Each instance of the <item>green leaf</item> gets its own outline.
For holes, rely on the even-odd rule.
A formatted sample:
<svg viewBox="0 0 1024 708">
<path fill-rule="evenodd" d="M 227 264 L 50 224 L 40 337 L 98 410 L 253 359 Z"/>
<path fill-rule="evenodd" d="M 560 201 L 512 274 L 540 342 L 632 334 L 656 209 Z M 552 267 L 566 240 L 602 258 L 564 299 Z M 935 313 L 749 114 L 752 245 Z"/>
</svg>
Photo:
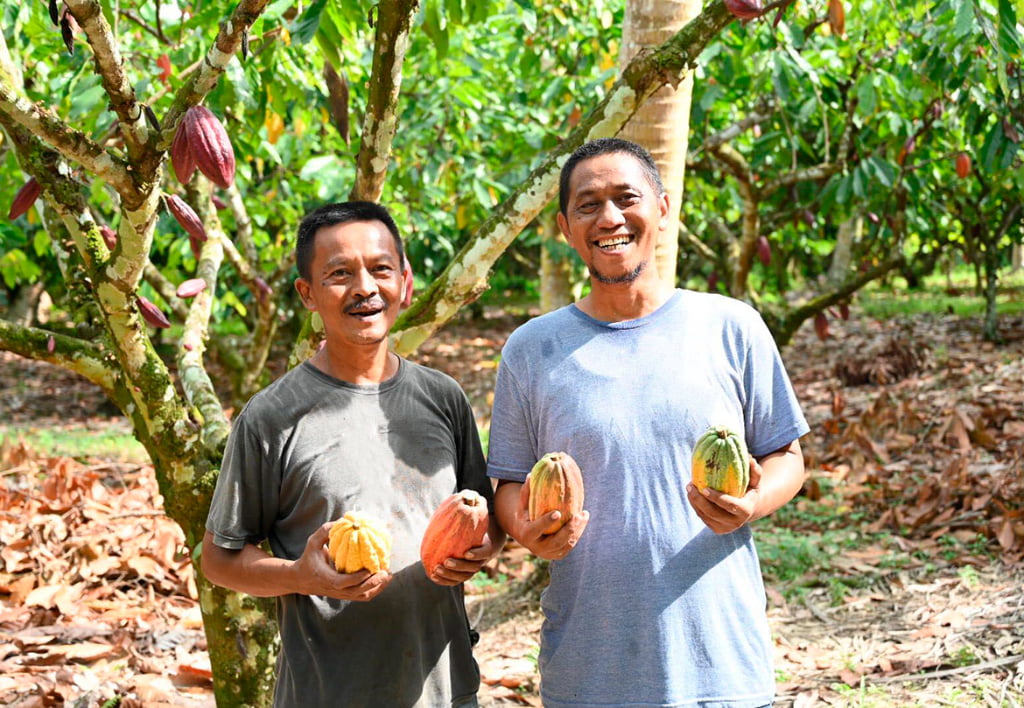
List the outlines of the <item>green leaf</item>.
<svg viewBox="0 0 1024 708">
<path fill-rule="evenodd" d="M 293 43 L 300 45 L 306 44 L 314 38 L 320 23 L 322 15 L 328 0 L 315 0 L 304 13 L 298 17 L 291 29 L 291 35 Z"/>
<path fill-rule="evenodd" d="M 956 13 L 954 23 L 954 36 L 961 39 L 974 34 L 978 31 L 974 18 L 973 4 L 971 0 L 956 0 Z"/>
</svg>

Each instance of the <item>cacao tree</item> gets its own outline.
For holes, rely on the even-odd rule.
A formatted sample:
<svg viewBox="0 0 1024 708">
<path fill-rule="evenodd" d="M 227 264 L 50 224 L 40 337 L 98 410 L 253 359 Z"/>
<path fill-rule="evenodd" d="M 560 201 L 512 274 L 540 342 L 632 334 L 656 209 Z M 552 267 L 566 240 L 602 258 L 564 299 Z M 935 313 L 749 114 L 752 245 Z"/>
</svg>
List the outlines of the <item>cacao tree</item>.
<svg viewBox="0 0 1024 708">
<path fill-rule="evenodd" d="M 450 86 L 459 105 L 424 102 L 452 115 L 437 120 L 431 138 L 399 136 L 407 53 L 417 46 L 438 65 L 460 52 L 444 75 L 452 80 L 484 53 L 460 27 L 495 22 L 476 37 L 537 21 L 530 7 L 481 2 L 345 4 L 318 0 L 298 8 L 286 2 L 243 0 L 236 5 L 57 0 L 4 7 L 0 51 L 0 114 L 4 191 L 11 198 L 5 228 L 4 276 L 27 281 L 44 273 L 65 318 L 45 327 L 0 321 L 0 348 L 64 367 L 98 385 L 125 415 L 152 460 L 167 514 L 183 529 L 189 549 L 198 545 L 230 424 L 227 412 L 265 384 L 284 363 L 270 352 L 284 339 L 294 341 L 292 362 L 311 352 L 318 323 L 306 320 L 290 291 L 293 228 L 309 207 L 349 195 L 408 205 L 402 221 L 415 224 L 419 207 L 430 204 L 457 220 L 466 183 L 486 214 L 400 320 L 395 345 L 408 354 L 483 290 L 493 263 L 555 193 L 559 161 L 589 138 L 615 134 L 645 100 L 662 86 L 683 81 L 701 50 L 733 18 L 721 0 L 708 4 L 697 18 L 661 45 L 631 61 L 612 84 L 573 100 L 575 128 L 543 132 L 542 145 L 518 144 L 489 160 L 504 160 L 524 172 L 516 185 L 502 185 L 471 160 L 438 166 L 432 147 L 453 134 L 462 144 L 487 143 L 474 120 L 491 121 L 481 131 L 519 123 L 530 106 L 514 101 L 510 112 L 484 79 Z M 267 603 L 213 586 L 197 578 L 217 699 L 223 705 L 263 705 L 269 702 L 276 632 Z M 415 203 L 402 199 L 425 181 L 428 185 Z M 411 252 L 426 239 L 411 227 Z M 548 96 L 549 103 L 561 104 L 561 86 Z M 459 173 L 450 186 L 444 169 Z"/>
</svg>

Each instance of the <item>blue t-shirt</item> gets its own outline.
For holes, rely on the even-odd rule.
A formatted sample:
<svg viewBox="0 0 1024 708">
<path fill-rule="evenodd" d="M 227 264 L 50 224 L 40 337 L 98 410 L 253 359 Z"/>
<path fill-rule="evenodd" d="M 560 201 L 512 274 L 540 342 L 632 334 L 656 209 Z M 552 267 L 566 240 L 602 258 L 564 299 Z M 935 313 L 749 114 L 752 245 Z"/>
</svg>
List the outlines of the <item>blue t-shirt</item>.
<svg viewBox="0 0 1024 708">
<path fill-rule="evenodd" d="M 785 446 L 808 431 L 775 344 L 758 313 L 742 302 L 721 296 L 680 290 L 647 318 L 615 323 L 600 322 L 573 305 L 530 321 L 512 334 L 504 348 L 496 386 L 490 435 L 488 474 L 499 479 L 522 481 L 538 458 L 548 452 L 567 451 L 580 465 L 590 521 L 577 546 L 562 560 L 551 563 L 551 580 L 541 599 L 544 613 L 540 659 L 542 701 L 547 708 L 605 706 L 690 706 L 748 708 L 769 704 L 774 696 L 772 649 L 759 564 L 749 525 L 725 535 L 714 534 L 696 515 L 686 497 L 693 444 L 710 425 L 725 424 L 743 433 L 753 455 L 761 456 Z"/>
</svg>

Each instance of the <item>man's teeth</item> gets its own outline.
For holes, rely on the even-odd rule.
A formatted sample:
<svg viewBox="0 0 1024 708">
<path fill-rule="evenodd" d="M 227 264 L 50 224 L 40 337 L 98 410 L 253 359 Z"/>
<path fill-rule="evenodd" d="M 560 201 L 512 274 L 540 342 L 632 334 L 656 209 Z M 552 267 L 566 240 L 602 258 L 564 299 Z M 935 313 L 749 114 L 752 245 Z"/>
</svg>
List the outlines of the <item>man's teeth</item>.
<svg viewBox="0 0 1024 708">
<path fill-rule="evenodd" d="M 597 242 L 597 246 L 601 248 L 610 248 L 622 245 L 628 244 L 631 239 L 627 236 L 622 236 L 600 240 Z"/>
</svg>

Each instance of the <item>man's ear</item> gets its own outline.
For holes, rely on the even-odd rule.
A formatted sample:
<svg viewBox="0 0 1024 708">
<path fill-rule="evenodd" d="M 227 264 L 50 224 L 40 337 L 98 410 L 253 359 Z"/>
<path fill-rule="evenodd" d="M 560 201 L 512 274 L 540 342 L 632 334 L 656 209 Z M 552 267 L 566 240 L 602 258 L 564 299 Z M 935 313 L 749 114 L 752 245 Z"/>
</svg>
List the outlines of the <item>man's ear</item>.
<svg viewBox="0 0 1024 708">
<path fill-rule="evenodd" d="M 410 266 L 407 262 L 403 270 L 403 279 L 401 303 L 401 307 L 405 308 L 409 307 L 413 299 L 414 285 L 413 273 Z"/>
<path fill-rule="evenodd" d="M 304 305 L 309 311 L 316 311 L 316 305 L 310 296 L 310 284 L 304 279 L 300 277 L 295 280 L 294 285 Z"/>
</svg>

